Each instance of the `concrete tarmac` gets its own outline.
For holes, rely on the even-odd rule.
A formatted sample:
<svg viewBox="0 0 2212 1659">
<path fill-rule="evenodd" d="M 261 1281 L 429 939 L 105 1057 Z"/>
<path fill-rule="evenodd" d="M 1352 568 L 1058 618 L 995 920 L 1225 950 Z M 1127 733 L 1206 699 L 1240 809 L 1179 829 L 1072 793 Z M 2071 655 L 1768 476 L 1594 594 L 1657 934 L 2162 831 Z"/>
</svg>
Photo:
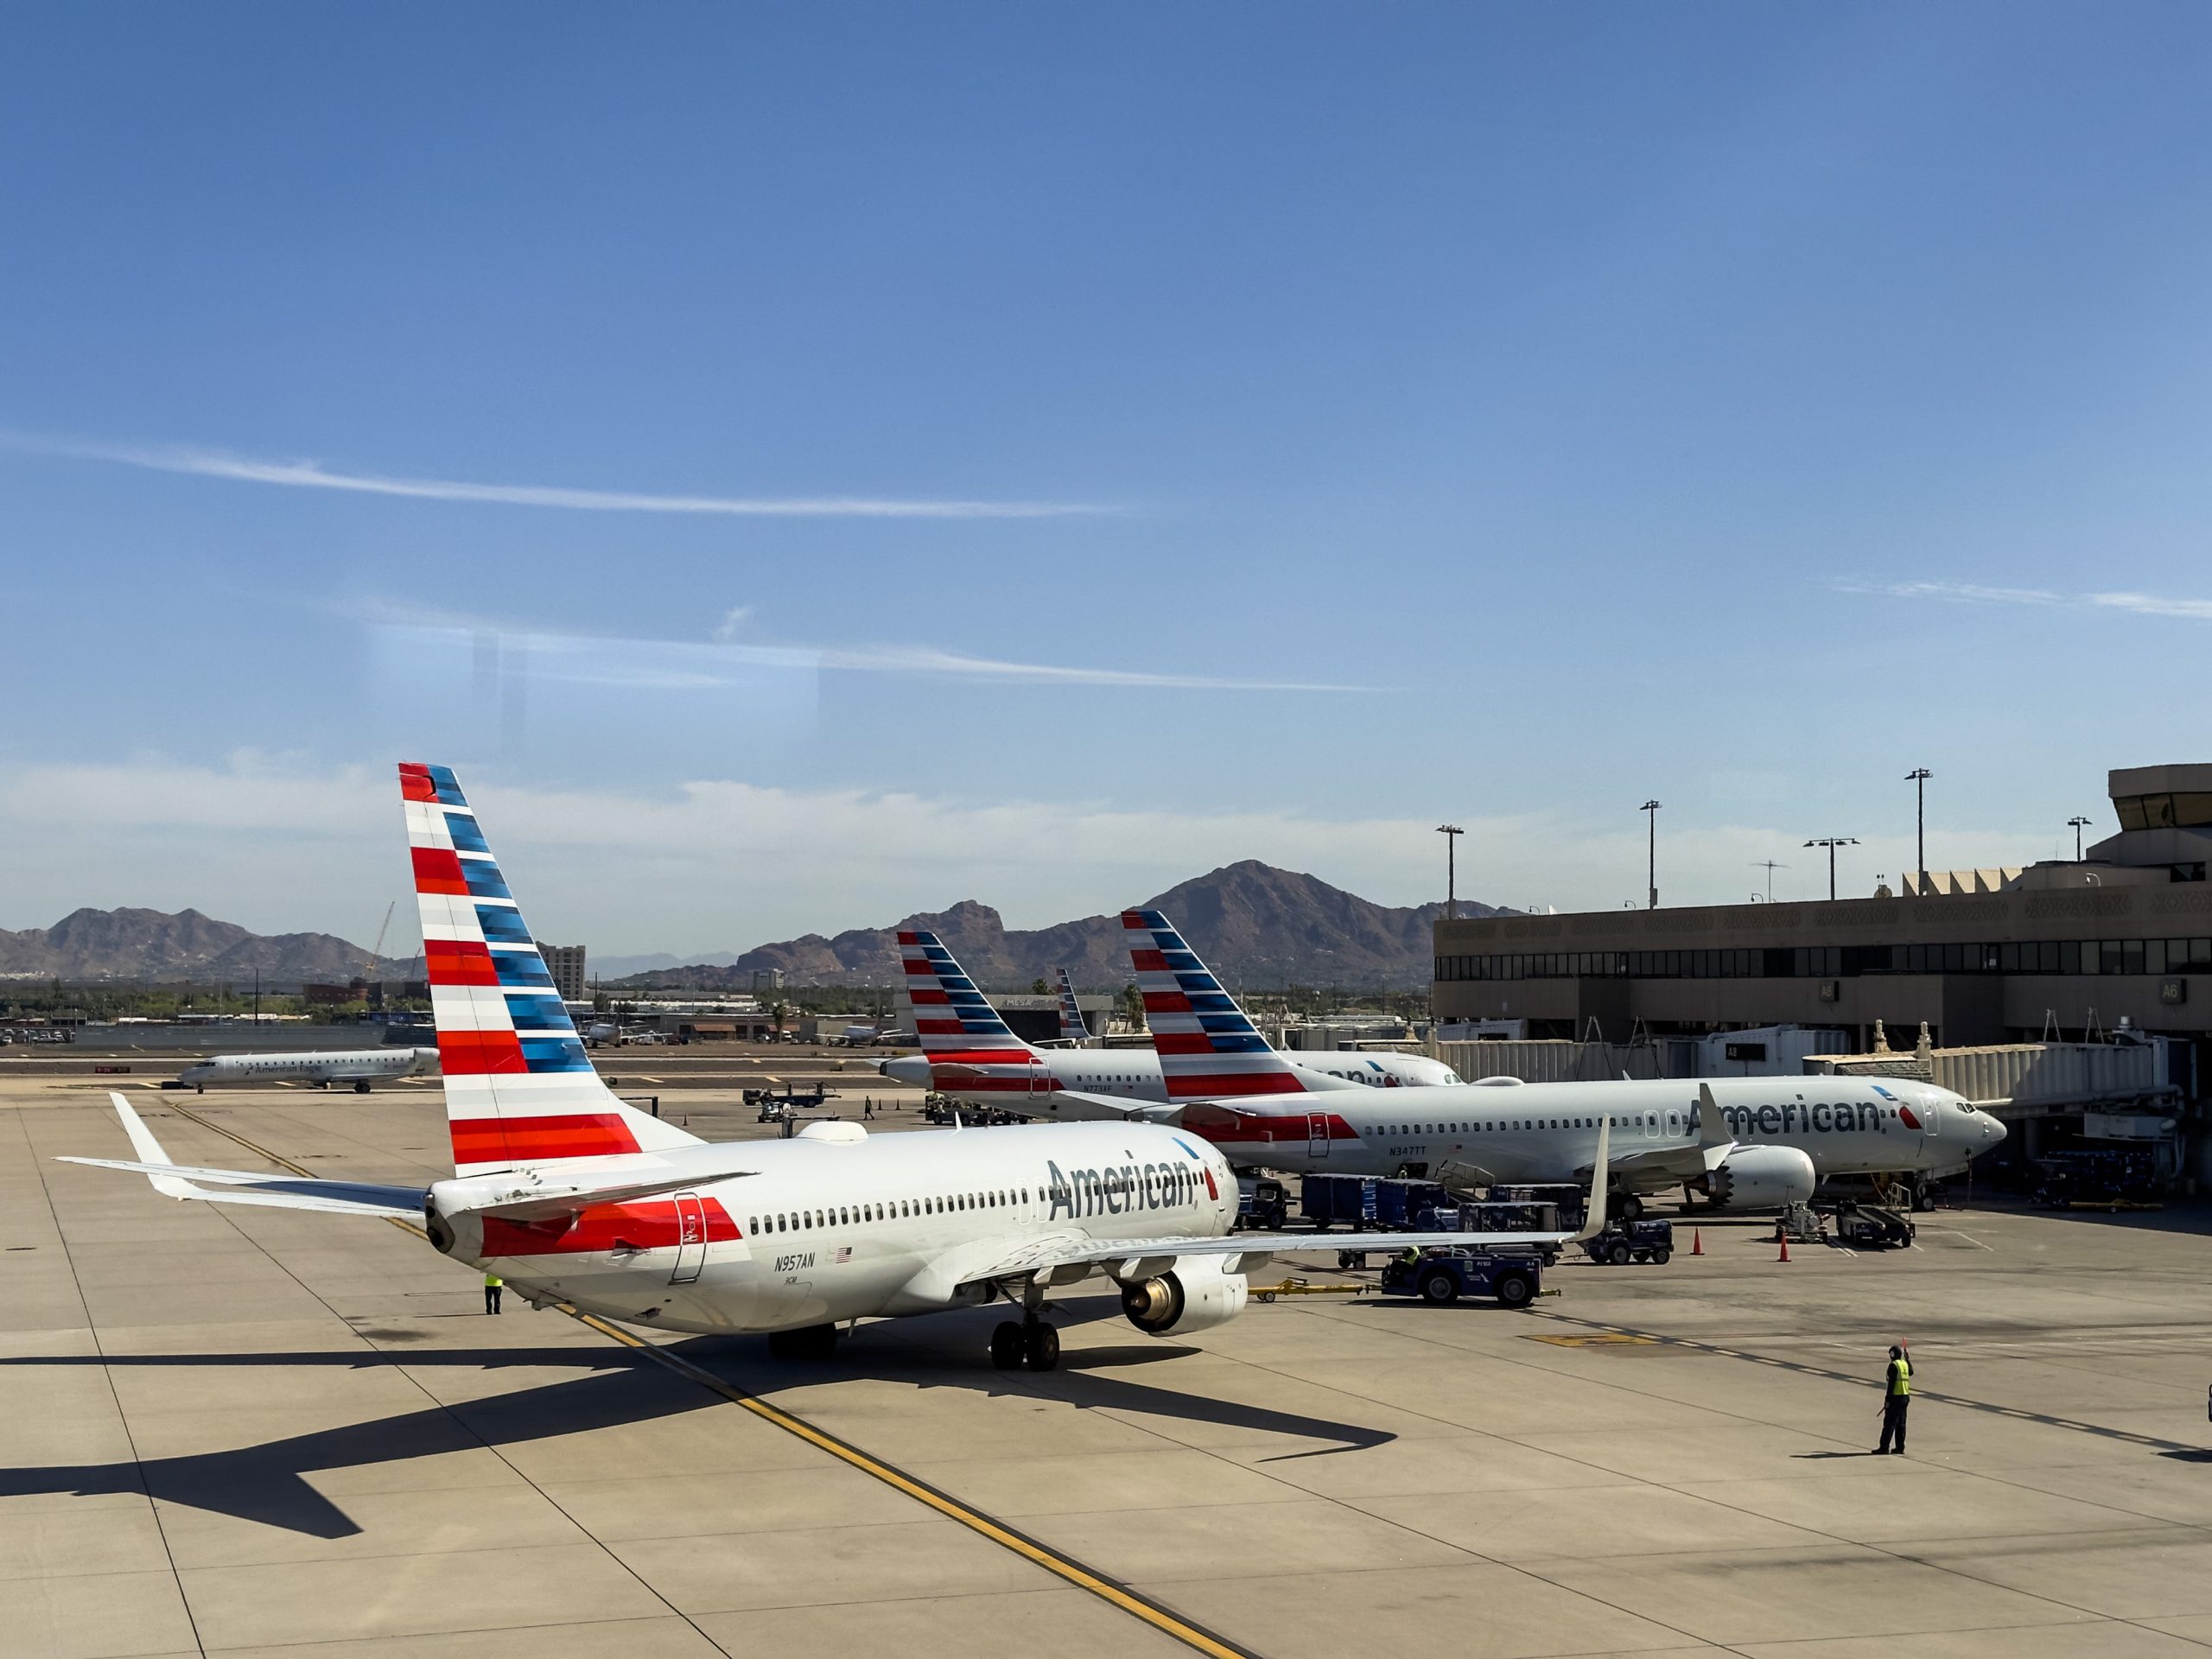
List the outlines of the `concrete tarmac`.
<svg viewBox="0 0 2212 1659">
<path fill-rule="evenodd" d="M 1657 1268 L 1562 1266 L 1534 1313 L 1325 1298 L 1286 1299 L 1186 1341 L 1143 1338 L 1090 1286 L 1065 1303 L 1065 1368 L 1041 1377 L 988 1369 L 988 1313 L 866 1325 L 820 1366 L 771 1362 L 760 1341 L 677 1339 L 673 1352 L 1257 1655 L 1714 1655 L 1820 1659 L 2184 1655 L 2212 1648 L 2212 1246 L 2190 1216 L 2059 1217 L 2007 1206 L 1924 1217 L 1919 1249 L 1885 1257 L 1802 1246 L 1786 1266 L 1755 1225 L 1706 1226 L 1705 1254 Z M 650 1659 L 692 1655 L 1175 1655 L 1192 1648 L 813 1445 L 556 1312 L 483 1316 L 477 1279 L 394 1225 L 173 1202 L 134 1177 L 52 1162 L 56 1155 L 125 1156 L 101 1078 L 0 1081 L 0 1652 L 16 1658 L 216 1654 L 268 1659 Z M 367 1095 L 258 1089 L 175 1103 L 318 1173 L 424 1181 L 447 1170 L 435 1081 Z M 1910 1338 L 1922 1388 L 1905 1458 L 1872 1458 L 1885 1349 Z M 251 1153 L 132 1090 L 174 1157 L 254 1168 Z M 724 1091 L 686 1090 L 693 1128 L 720 1139 L 763 1133 Z"/>
</svg>

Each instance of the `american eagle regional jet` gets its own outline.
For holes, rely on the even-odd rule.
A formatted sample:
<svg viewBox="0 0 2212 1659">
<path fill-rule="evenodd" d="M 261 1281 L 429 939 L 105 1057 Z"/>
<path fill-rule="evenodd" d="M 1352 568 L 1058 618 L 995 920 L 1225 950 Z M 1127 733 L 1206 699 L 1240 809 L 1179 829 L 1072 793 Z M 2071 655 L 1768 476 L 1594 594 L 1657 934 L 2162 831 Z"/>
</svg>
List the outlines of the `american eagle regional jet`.
<svg viewBox="0 0 2212 1659">
<path fill-rule="evenodd" d="M 135 1158 L 66 1160 L 142 1173 L 169 1198 L 421 1220 L 434 1248 L 478 1271 L 495 1270 L 533 1304 L 559 1300 L 619 1322 L 692 1333 L 767 1332 L 774 1350 L 794 1356 L 827 1354 L 845 1323 L 1007 1301 L 1019 1314 L 995 1328 L 988 1355 L 997 1367 L 1051 1370 L 1058 1361 L 1059 1337 L 1045 1318 L 1046 1291 L 1102 1272 L 1117 1286 L 1125 1317 L 1148 1336 L 1179 1336 L 1224 1324 L 1245 1307 L 1248 1274 L 1277 1253 L 1313 1248 L 1310 1235 L 1236 1233 L 1237 1189 L 1227 1159 L 1202 1138 L 1129 1120 L 872 1135 L 852 1122 L 816 1122 L 789 1141 L 711 1143 L 623 1103 L 595 1074 L 482 832 L 450 769 L 405 763 L 399 779 L 438 1036 L 455 1173 L 423 1189 L 175 1165 L 121 1094 L 111 1095 Z M 1247 1021 L 1207 1046 L 1179 1042 L 1175 1052 L 1229 1093 L 1266 1045 Z M 1580 1234 L 1396 1234 L 1393 1244 L 1545 1247 L 1593 1235 L 1603 1221 L 1604 1135 L 1597 1146 L 1600 1196 Z"/>
</svg>

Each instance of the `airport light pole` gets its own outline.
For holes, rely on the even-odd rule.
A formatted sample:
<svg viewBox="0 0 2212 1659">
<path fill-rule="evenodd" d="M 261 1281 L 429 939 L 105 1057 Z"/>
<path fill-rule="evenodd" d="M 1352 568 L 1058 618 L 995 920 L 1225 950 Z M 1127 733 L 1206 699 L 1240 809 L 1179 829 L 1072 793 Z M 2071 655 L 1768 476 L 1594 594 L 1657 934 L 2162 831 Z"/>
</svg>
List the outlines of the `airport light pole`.
<svg viewBox="0 0 2212 1659">
<path fill-rule="evenodd" d="M 1857 838 L 1851 837 L 1832 836 L 1809 840 L 1803 844 L 1808 848 L 1826 848 L 1828 853 L 1830 880 L 1829 901 L 1834 901 L 1836 897 L 1835 851 L 1840 845 L 1859 845 Z"/>
<path fill-rule="evenodd" d="M 1437 832 L 1446 836 L 1447 842 L 1447 892 L 1446 920 L 1456 919 L 1456 839 L 1465 833 L 1463 828 L 1446 823 L 1437 826 Z"/>
<path fill-rule="evenodd" d="M 1657 901 L 1656 881 L 1656 814 L 1662 804 L 1655 799 L 1649 799 L 1638 809 L 1648 814 L 1648 907 L 1656 909 Z"/>
<path fill-rule="evenodd" d="M 1926 886 L 1927 868 L 1924 849 L 1924 784 L 1933 774 L 1927 767 L 1916 767 L 1907 774 L 1904 780 L 1916 782 L 1916 853 L 1919 885 L 1923 895 Z"/>
<path fill-rule="evenodd" d="M 2092 821 L 2087 817 L 2078 815 L 2068 821 L 2069 826 L 2075 830 L 2076 843 L 2076 863 L 2083 861 L 2082 840 L 2082 830 Z"/>
</svg>

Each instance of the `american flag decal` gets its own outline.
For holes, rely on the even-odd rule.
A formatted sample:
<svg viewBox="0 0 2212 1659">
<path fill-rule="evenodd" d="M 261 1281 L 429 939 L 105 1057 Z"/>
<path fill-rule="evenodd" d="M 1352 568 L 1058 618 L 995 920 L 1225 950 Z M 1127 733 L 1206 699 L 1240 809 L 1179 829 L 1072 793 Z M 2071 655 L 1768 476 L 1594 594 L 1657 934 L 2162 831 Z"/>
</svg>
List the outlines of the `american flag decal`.
<svg viewBox="0 0 2212 1659">
<path fill-rule="evenodd" d="M 843 1263 L 849 1261 L 853 1253 L 851 1247 L 838 1247 L 834 1253 L 834 1263 Z"/>
</svg>

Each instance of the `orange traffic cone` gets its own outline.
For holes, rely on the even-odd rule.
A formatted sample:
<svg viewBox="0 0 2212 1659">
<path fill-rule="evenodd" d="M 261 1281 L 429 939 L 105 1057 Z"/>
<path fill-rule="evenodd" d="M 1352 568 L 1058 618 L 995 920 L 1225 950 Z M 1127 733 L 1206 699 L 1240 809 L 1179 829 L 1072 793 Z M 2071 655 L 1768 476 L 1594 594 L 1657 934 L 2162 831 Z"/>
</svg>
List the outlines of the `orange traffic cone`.
<svg viewBox="0 0 2212 1659">
<path fill-rule="evenodd" d="M 1790 1259 L 1786 1235 L 1779 1239 L 1780 1249 L 1777 1261 L 1781 1263 L 1788 1263 Z"/>
<path fill-rule="evenodd" d="M 1702 1255 L 1701 1230 L 1694 1230 L 1693 1249 L 1690 1254 L 1694 1256 Z"/>
</svg>

